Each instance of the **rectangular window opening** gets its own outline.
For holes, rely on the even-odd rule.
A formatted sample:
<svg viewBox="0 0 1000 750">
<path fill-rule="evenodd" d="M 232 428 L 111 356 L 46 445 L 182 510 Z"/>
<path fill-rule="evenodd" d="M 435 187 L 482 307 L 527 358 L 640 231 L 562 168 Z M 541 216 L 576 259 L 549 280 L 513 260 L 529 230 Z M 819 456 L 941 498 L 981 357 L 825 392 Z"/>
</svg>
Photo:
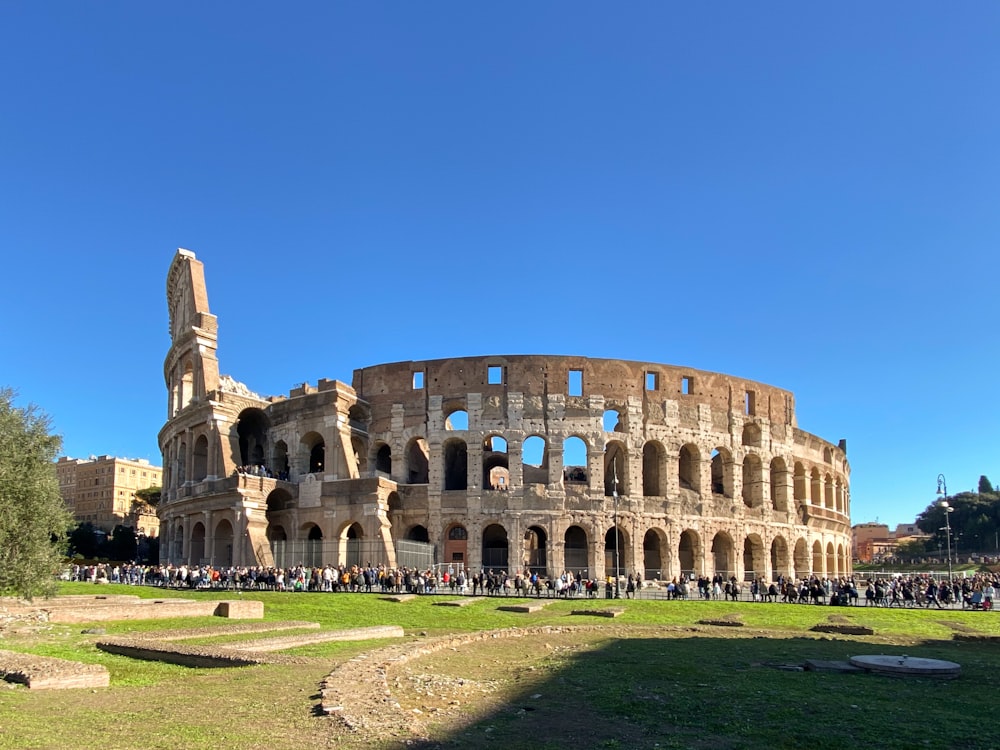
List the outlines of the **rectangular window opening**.
<svg viewBox="0 0 1000 750">
<path fill-rule="evenodd" d="M 659 388 L 659 378 L 658 373 L 652 372 L 647 372 L 645 375 L 645 391 L 657 391 Z"/>
<path fill-rule="evenodd" d="M 686 377 L 682 377 L 681 391 L 683 395 L 691 395 L 694 389 L 693 378 L 689 376 L 684 376 Z"/>
<path fill-rule="evenodd" d="M 425 373 L 422 371 L 414 371 L 412 374 L 412 386 L 414 390 L 419 390 L 424 388 L 425 377 Z"/>
<path fill-rule="evenodd" d="M 745 414 L 749 416 L 754 416 L 756 411 L 755 396 L 755 392 L 751 391 L 747 391 L 745 394 Z"/>
<path fill-rule="evenodd" d="M 583 374 L 582 370 L 569 370 L 568 377 L 568 396 L 583 396 Z"/>
<path fill-rule="evenodd" d="M 488 366 L 488 384 L 503 384 L 503 366 Z"/>
</svg>

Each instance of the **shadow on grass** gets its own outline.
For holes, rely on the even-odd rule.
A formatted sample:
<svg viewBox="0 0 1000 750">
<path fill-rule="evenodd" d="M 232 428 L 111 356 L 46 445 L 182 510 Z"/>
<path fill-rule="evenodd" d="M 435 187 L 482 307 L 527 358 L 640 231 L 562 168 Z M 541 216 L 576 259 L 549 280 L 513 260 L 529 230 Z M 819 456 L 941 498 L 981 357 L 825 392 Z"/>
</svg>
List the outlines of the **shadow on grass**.
<svg viewBox="0 0 1000 750">
<path fill-rule="evenodd" d="M 460 708 L 474 717 L 459 727 L 456 722 L 430 724 L 429 738 L 388 745 L 395 748 L 490 748 L 548 750 L 595 748 L 807 748 L 815 750 L 863 747 L 896 748 L 960 748 L 974 750 L 1000 747 L 1000 734 L 994 729 L 995 697 L 1000 684 L 1000 655 L 994 645 L 935 641 L 904 648 L 856 641 L 801 638 L 715 638 L 711 637 L 608 639 L 605 635 L 579 635 L 579 646 L 551 646 L 549 636 L 472 645 L 470 654 L 439 663 L 433 658 L 416 667 L 426 673 L 457 675 L 478 665 L 487 665 L 472 677 L 477 680 L 506 669 L 506 687 Z M 875 653 L 903 654 L 956 661 L 962 665 L 962 677 L 951 681 L 794 670 L 808 659 L 847 660 L 850 656 Z M 402 710 L 418 709 L 424 696 L 404 696 Z"/>
</svg>

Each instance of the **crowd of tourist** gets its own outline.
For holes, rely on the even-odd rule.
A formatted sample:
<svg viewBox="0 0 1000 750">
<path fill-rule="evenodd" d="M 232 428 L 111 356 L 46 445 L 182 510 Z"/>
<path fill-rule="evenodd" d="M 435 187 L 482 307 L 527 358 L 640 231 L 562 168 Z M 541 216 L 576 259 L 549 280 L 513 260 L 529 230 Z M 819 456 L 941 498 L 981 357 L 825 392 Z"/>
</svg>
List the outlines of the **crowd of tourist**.
<svg viewBox="0 0 1000 750">
<path fill-rule="evenodd" d="M 72 565 L 65 577 L 75 581 L 159 586 L 169 588 L 320 592 L 442 594 L 519 597 L 586 598 L 637 596 L 683 600 L 690 599 L 862 606 L 876 607 L 992 609 L 1000 580 L 998 576 L 982 573 L 940 581 L 927 573 L 868 578 L 854 577 L 829 578 L 813 576 L 797 579 L 781 577 L 770 583 L 759 577 L 745 583 L 723 575 L 675 578 L 669 582 L 643 581 L 642 576 L 634 572 L 616 582 L 611 575 L 601 580 L 568 571 L 553 577 L 540 576 L 537 572 L 484 570 L 469 575 L 464 571 L 388 567 L 381 564 L 272 567 L 248 566 L 214 567 L 210 566 L 117 564 Z"/>
</svg>

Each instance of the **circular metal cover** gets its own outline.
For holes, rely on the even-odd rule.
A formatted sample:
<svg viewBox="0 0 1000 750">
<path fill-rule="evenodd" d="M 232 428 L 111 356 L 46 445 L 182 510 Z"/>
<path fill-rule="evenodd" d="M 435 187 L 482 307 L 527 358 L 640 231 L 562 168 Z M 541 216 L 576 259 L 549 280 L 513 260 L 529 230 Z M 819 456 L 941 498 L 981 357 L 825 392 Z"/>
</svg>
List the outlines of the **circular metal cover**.
<svg viewBox="0 0 1000 750">
<path fill-rule="evenodd" d="M 904 676 L 923 676 L 952 678 L 959 676 L 961 667 L 958 663 L 942 660 L 917 657 L 884 655 L 863 655 L 850 657 L 849 661 L 854 666 L 871 671 Z"/>
</svg>

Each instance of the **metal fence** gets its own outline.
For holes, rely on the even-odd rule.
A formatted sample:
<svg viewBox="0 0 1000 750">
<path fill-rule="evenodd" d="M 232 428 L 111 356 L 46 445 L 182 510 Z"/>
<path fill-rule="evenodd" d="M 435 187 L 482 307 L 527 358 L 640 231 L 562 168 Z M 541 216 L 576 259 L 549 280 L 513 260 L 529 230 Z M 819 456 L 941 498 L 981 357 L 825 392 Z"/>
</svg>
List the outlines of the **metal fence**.
<svg viewBox="0 0 1000 750">
<path fill-rule="evenodd" d="M 272 541 L 270 545 L 275 567 L 289 567 L 301 564 L 310 567 L 321 567 L 325 565 L 367 566 L 390 565 L 383 542 L 350 539 L 345 541 L 335 540 L 314 540 Z M 435 562 L 435 549 L 433 544 L 400 539 L 396 544 L 396 565 L 424 570 L 433 566 Z"/>
</svg>

